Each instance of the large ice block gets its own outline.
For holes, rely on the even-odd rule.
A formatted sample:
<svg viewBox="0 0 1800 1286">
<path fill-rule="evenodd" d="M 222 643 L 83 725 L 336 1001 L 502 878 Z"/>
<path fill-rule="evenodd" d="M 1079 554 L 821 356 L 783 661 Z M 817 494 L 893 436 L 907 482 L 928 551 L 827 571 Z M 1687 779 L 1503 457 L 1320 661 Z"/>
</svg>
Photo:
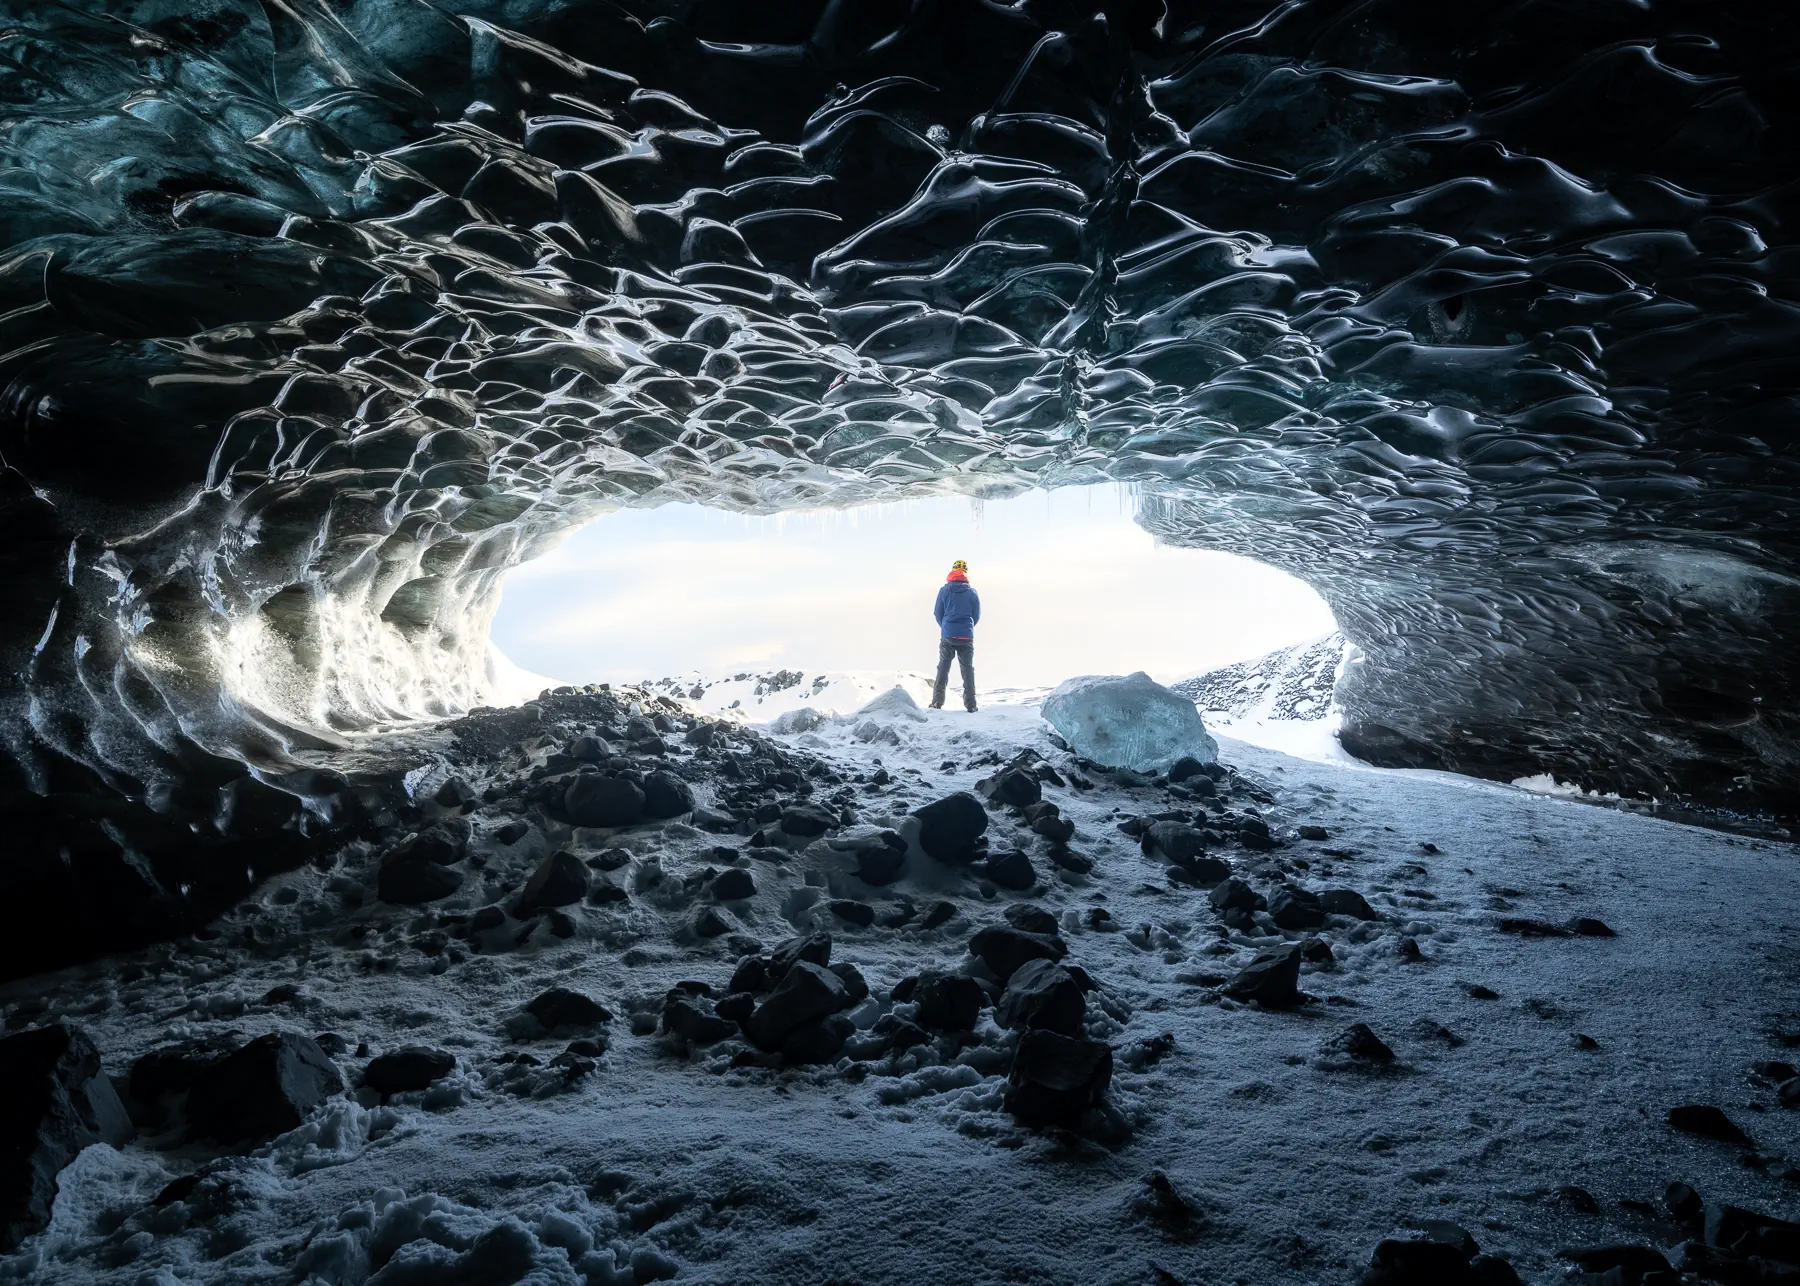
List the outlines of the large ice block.
<svg viewBox="0 0 1800 1286">
<path fill-rule="evenodd" d="M 1064 681 L 1045 701 L 1042 714 L 1077 754 L 1110 768 L 1126 768 L 1141 772 L 1162 772 L 1184 756 L 1210 763 L 1217 759 L 1217 746 L 1194 703 L 1151 679 L 1146 673 L 1137 672 L 1127 676 L 1083 676 Z"/>
</svg>

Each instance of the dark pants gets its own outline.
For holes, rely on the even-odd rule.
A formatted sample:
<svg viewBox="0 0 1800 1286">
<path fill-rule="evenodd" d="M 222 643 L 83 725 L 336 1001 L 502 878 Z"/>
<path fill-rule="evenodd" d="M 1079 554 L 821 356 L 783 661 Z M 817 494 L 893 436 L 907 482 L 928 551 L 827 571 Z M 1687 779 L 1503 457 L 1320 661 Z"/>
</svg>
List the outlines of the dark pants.
<svg viewBox="0 0 1800 1286">
<path fill-rule="evenodd" d="M 945 638 L 940 640 L 938 663 L 932 698 L 932 706 L 941 706 L 944 700 L 953 657 L 959 661 L 963 683 L 964 706 L 972 710 L 976 705 L 975 683 L 973 664 L 974 641 L 968 639 L 956 640 Z"/>
</svg>

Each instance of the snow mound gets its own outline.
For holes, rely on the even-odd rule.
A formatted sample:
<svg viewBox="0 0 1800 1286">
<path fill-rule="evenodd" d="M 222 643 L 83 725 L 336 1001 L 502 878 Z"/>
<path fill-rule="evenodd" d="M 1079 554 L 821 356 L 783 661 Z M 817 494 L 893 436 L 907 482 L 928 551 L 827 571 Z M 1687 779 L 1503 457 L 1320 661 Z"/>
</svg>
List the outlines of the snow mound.
<svg viewBox="0 0 1800 1286">
<path fill-rule="evenodd" d="M 1151 679 L 1142 671 L 1126 676 L 1085 676 L 1067 680 L 1053 691 L 1043 704 L 1043 716 L 1063 737 L 1075 753 L 1110 768 L 1125 768 L 1140 772 L 1162 772 L 1184 756 L 1213 763 L 1219 750 L 1194 703 Z"/>
<path fill-rule="evenodd" d="M 886 717 L 897 717 L 925 723 L 927 716 L 912 696 L 903 686 L 897 684 L 858 709 L 853 716 L 859 720 Z"/>
</svg>

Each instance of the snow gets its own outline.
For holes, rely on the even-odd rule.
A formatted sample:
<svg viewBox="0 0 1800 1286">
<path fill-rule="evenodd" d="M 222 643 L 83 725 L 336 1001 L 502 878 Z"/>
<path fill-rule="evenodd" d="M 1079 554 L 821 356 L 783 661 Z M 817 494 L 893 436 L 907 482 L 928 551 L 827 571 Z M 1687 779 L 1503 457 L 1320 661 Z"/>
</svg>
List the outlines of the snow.
<svg viewBox="0 0 1800 1286">
<path fill-rule="evenodd" d="M 1085 676 L 1067 680 L 1056 688 L 1042 705 L 1043 716 L 1078 755 L 1108 767 L 1151 773 L 1166 771 L 1182 757 L 1209 763 L 1217 758 L 1217 748 L 1192 700 L 1170 691 L 1140 671 L 1127 676 Z"/>
<path fill-rule="evenodd" d="M 333 1030 L 372 1053 L 424 1042 L 456 1053 L 455 1094 L 375 1105 L 348 1093 L 291 1133 L 238 1156 L 158 1138 L 87 1150 L 63 1175 L 52 1227 L 0 1263 L 0 1280 L 39 1284 L 466 1283 L 1141 1282 L 1158 1279 L 1282 1286 L 1354 1280 L 1376 1240 L 1429 1218 L 1452 1218 L 1538 1283 L 1563 1279 L 1557 1247 L 1629 1239 L 1671 1246 L 1683 1233 L 1619 1203 L 1654 1200 L 1676 1178 L 1717 1199 L 1793 1217 L 1797 1189 L 1723 1145 L 1671 1133 L 1661 1119 L 1676 1103 L 1715 1102 L 1753 1133 L 1762 1153 L 1800 1157 L 1800 1117 L 1745 1080 L 1753 1060 L 1786 1056 L 1771 1033 L 1800 1031 L 1793 924 L 1800 916 L 1794 849 L 1470 779 L 1302 760 L 1225 736 L 1219 756 L 1276 801 L 1260 811 L 1285 844 L 1269 855 L 1228 850 L 1240 869 L 1274 858 L 1303 884 L 1360 889 L 1383 918 L 1327 924 L 1337 965 L 1302 974 L 1317 1003 L 1280 1015 L 1234 1005 L 1213 984 L 1287 933 L 1219 933 L 1203 893 L 1170 885 L 1115 821 L 1180 805 L 1161 789 L 1105 780 L 1046 792 L 1074 822 L 1092 877 L 1056 873 L 1040 856 L 1037 902 L 1059 916 L 1071 955 L 1104 989 L 1089 1028 L 1117 1047 L 1111 1102 L 1132 1135 L 1108 1142 L 1027 1131 L 1001 1111 L 1006 1041 L 986 1014 L 972 1046 L 922 1046 L 856 1080 L 838 1066 L 778 1071 L 738 1067 L 718 1048 L 686 1054 L 633 1027 L 682 978 L 722 983 L 734 960 L 728 944 L 680 938 L 685 906 L 670 893 L 587 916 L 574 940 L 538 933 L 516 948 L 452 963 L 408 947 L 432 922 L 429 912 L 344 903 L 364 867 L 296 871 L 271 881 L 216 934 L 6 986 L 0 1001 L 36 1000 L 93 1033 L 115 1075 L 146 1050 L 194 1033 Z M 884 989 L 922 968 L 968 968 L 963 944 L 1015 897 L 914 855 L 907 876 L 887 890 L 860 886 L 850 857 L 822 840 L 755 872 L 761 890 L 739 918 L 763 942 L 822 923 L 893 1013 Z M 879 721 L 893 739 L 865 745 L 848 718 L 800 734 L 842 772 L 887 768 L 895 784 L 860 795 L 860 823 L 879 828 L 1031 747 L 1072 781 L 1081 771 L 1053 746 L 1033 696 Z M 552 984 L 584 989 L 621 1015 L 595 1074 L 544 1097 L 520 1096 L 486 1078 L 520 1003 Z M 622 835 L 551 834 L 510 851 L 483 840 L 488 880 L 512 879 L 552 845 L 627 848 L 636 880 L 696 869 L 717 838 L 677 823 Z M 955 898 L 961 915 L 936 930 L 853 930 L 829 915 L 824 898 Z M 1561 919 L 1597 914 L 1618 937 L 1524 939 L 1497 931 L 1499 915 Z M 1387 1072 L 1348 1067 L 1326 1047 L 1350 1022 L 1366 1022 L 1399 1056 Z M 1180 1237 L 1145 1212 L 1146 1180 L 1159 1169 L 1198 1212 L 1198 1228 Z M 152 1206 L 161 1184 L 194 1171 L 208 1175 L 191 1199 Z M 1594 1192 L 1601 1212 L 1584 1215 L 1557 1197 L 1566 1184 Z M 993 837 L 1030 840 L 996 809 Z M 1293 838 L 1300 823 L 1328 828 L 1323 842 Z M 261 999 L 281 983 L 299 988 L 291 1003 Z M 1410 935 L 1425 959 L 1408 964 L 1397 947 Z M 1103 905 L 1121 932 L 1088 927 Z M 365 1058 L 338 1060 L 350 1084 Z M 561 1043 L 528 1045 L 546 1063 Z"/>
</svg>

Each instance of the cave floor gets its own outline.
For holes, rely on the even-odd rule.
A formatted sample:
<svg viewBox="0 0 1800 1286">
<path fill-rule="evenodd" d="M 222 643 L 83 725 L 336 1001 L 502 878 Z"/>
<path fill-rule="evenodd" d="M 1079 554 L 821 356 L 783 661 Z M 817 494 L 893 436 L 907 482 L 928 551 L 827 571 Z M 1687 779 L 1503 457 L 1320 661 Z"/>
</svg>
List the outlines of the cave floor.
<svg viewBox="0 0 1800 1286">
<path fill-rule="evenodd" d="M 803 1069 L 732 1066 L 740 1039 L 691 1051 L 645 1029 L 673 983 L 698 978 L 722 992 L 736 952 L 686 931 L 696 905 L 679 880 L 719 838 L 678 822 L 616 834 L 552 828 L 505 848 L 488 834 L 505 817 L 474 817 L 484 868 L 435 911 L 376 903 L 370 854 L 275 878 L 214 934 L 7 986 L 0 1000 L 87 1028 L 117 1075 L 150 1048 L 205 1033 L 338 1032 L 349 1084 L 369 1054 L 420 1043 L 453 1051 L 458 1070 L 430 1090 L 382 1103 L 366 1089 L 333 1097 L 296 1131 L 230 1155 L 169 1133 L 86 1150 L 63 1175 L 51 1227 L 0 1264 L 0 1279 L 45 1283 L 377 1282 L 1058 1283 L 1306 1283 L 1355 1281 L 1376 1241 L 1430 1219 L 1454 1220 L 1532 1281 L 1561 1280 L 1560 1247 L 1621 1240 L 1673 1246 L 1690 1234 L 1658 1212 L 1666 1183 L 1792 1219 L 1799 1204 L 1800 1112 L 1782 1111 L 1749 1069 L 1800 1044 L 1800 886 L 1793 847 L 1629 815 L 1468 779 L 1309 762 L 1226 739 L 1220 757 L 1277 801 L 1264 815 L 1285 842 L 1271 853 L 1228 852 L 1240 869 L 1364 892 L 1381 919 L 1327 924 L 1336 963 L 1302 974 L 1308 1005 L 1280 1014 L 1222 1001 L 1217 985 L 1267 940 L 1222 935 L 1203 890 L 1172 886 L 1116 822 L 1182 805 L 1154 788 L 1045 789 L 1073 821 L 1092 876 L 1064 875 L 1032 849 L 1042 882 L 1031 895 L 981 890 L 978 879 L 915 855 L 898 885 L 869 890 L 823 842 L 752 869 L 761 891 L 732 910 L 738 930 L 767 944 L 820 925 L 875 989 L 864 1027 L 902 976 L 968 965 L 964 944 L 1011 901 L 1031 900 L 1060 916 L 1070 956 L 1100 984 L 1088 1031 L 1115 1046 L 1114 1129 L 1092 1135 L 1024 1130 L 1001 1109 L 1010 1039 L 984 1014 L 972 1044 Z M 860 820 L 878 824 L 985 775 L 1024 746 L 1071 772 L 1030 704 L 891 721 L 900 745 L 856 742 L 847 721 L 783 743 L 855 776 L 882 760 L 896 784 L 859 799 Z M 630 903 L 572 908 L 576 936 L 559 940 L 543 927 L 480 952 L 417 949 L 441 914 L 499 897 L 553 847 L 628 850 Z M 554 984 L 587 991 L 615 1012 L 607 1051 L 584 1076 L 549 1066 L 568 1041 L 518 1042 L 504 1028 L 523 1001 Z M 938 929 L 851 928 L 817 904 L 819 895 L 955 902 L 960 914 Z M 1683 1103 L 1716 1104 L 1754 1137 L 1754 1150 L 1672 1132 L 1664 1114 Z M 1560 921 L 1600 917 L 1618 936 L 1526 938 L 1498 929 L 1502 916 Z M 1371 1068 L 1330 1052 L 1331 1038 L 1360 1021 L 1395 1050 L 1394 1065 Z M 1148 1183 L 1159 1169 L 1192 1214 L 1171 1219 Z M 192 1199 L 151 1204 L 173 1178 L 209 1175 Z M 445 773 L 415 738 L 425 788 Z M 1103 904 L 1118 929 L 1093 930 L 1087 912 Z M 523 1077 L 509 1057 L 523 1048 L 540 1062 Z M 1300 824 L 1327 828 L 1325 841 L 1292 838 Z M 991 835 L 1007 837 L 1014 822 L 996 807 Z"/>
</svg>

